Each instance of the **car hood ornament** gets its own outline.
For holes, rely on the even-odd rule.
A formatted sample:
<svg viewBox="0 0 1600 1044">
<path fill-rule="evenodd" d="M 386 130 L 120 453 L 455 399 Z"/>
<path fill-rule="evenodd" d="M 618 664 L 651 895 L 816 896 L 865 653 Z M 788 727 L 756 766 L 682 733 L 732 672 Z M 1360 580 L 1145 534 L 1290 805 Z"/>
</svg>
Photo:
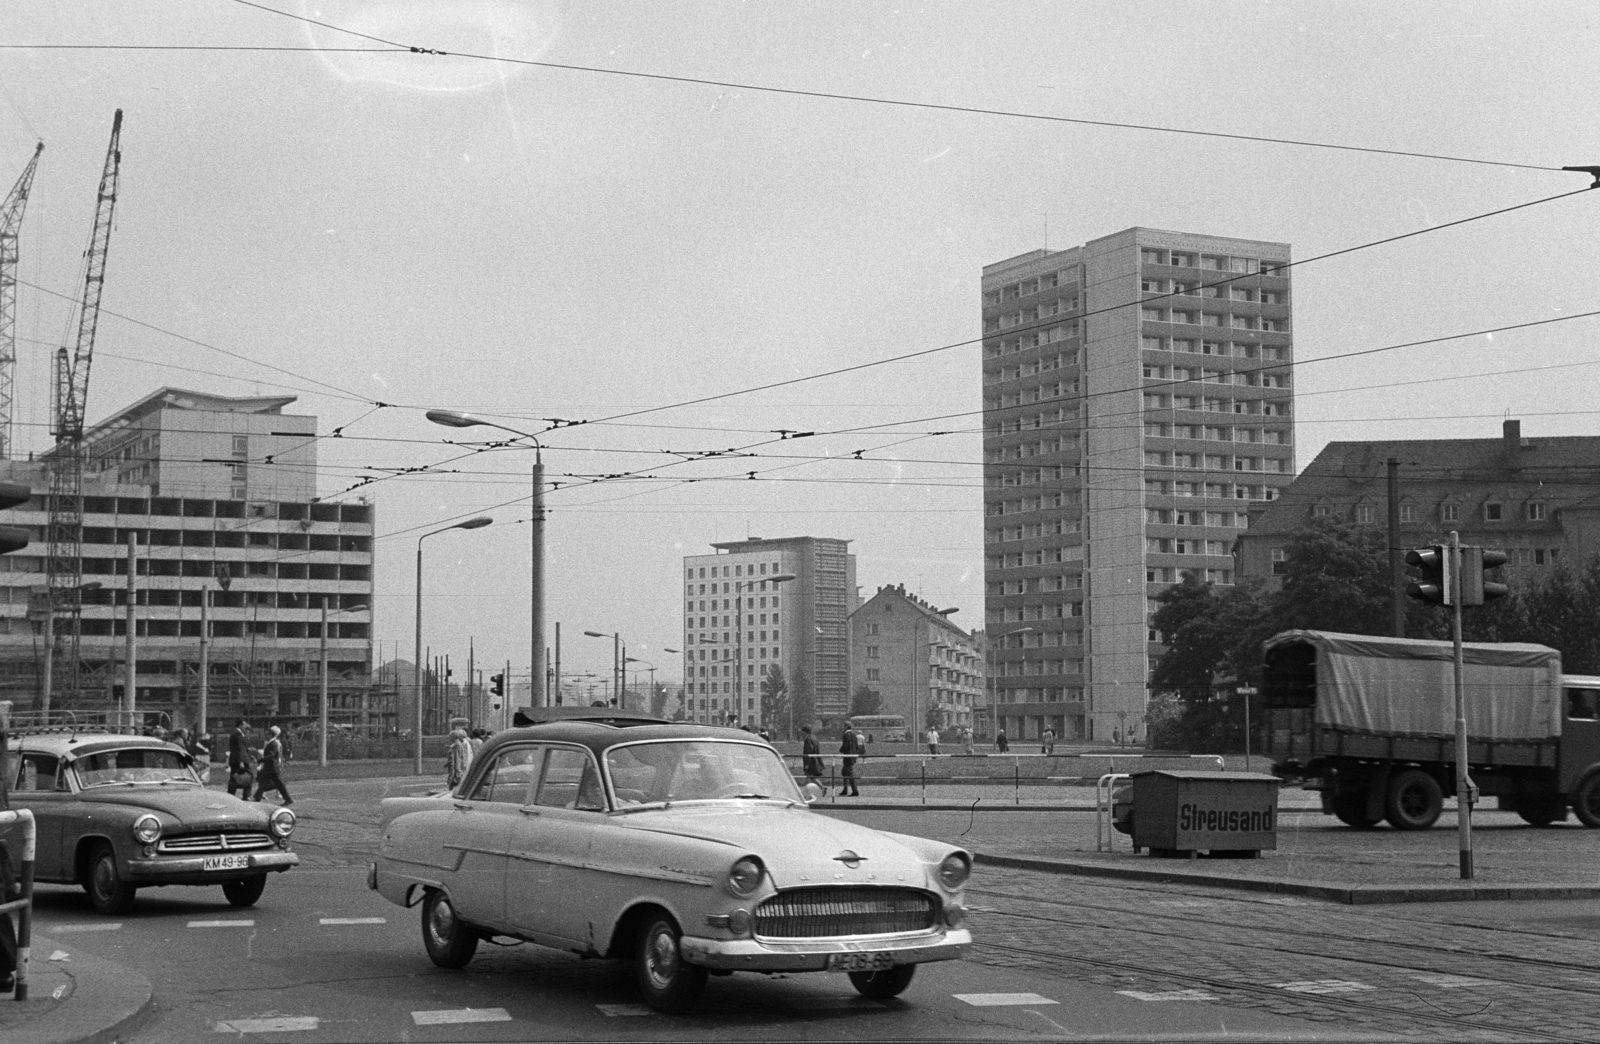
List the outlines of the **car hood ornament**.
<svg viewBox="0 0 1600 1044">
<path fill-rule="evenodd" d="M 862 856 L 851 850 L 847 849 L 841 852 L 838 856 L 833 857 L 834 861 L 842 862 L 848 869 L 857 869 L 862 862 L 866 861 L 867 857 Z"/>
</svg>

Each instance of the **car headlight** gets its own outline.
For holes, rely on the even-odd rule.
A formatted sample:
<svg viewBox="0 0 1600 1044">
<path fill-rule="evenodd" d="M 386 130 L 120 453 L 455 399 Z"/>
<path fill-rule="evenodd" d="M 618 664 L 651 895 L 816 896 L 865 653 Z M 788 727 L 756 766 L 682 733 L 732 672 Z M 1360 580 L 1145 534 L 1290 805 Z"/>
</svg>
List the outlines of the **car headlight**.
<svg viewBox="0 0 1600 1044">
<path fill-rule="evenodd" d="M 730 869 L 726 882 L 728 890 L 736 896 L 747 897 L 753 894 L 759 886 L 764 872 L 761 863 L 752 857 L 740 858 Z"/>
<path fill-rule="evenodd" d="M 157 816 L 147 813 L 137 818 L 134 822 L 132 827 L 135 838 L 142 844 L 148 845 L 154 843 L 160 838 L 162 831 L 161 822 Z"/>
<path fill-rule="evenodd" d="M 272 812 L 269 821 L 269 829 L 274 836 L 281 839 L 289 837 L 294 830 L 296 818 L 292 810 L 285 807 L 279 807 Z"/>
<path fill-rule="evenodd" d="M 945 888 L 953 890 L 959 888 L 969 877 L 971 870 L 971 863 L 963 853 L 951 853 L 942 860 L 938 869 L 938 876 L 941 883 Z"/>
</svg>

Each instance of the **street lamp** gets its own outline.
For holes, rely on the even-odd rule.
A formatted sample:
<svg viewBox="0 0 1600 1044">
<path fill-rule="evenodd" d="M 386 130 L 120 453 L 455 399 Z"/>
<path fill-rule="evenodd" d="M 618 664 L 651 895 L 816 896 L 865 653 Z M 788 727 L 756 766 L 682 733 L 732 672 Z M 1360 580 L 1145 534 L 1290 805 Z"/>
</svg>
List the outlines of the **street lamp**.
<svg viewBox="0 0 1600 1044">
<path fill-rule="evenodd" d="M 327 639 L 328 621 L 330 614 L 327 604 L 327 595 L 323 595 L 321 601 L 320 656 L 320 690 L 319 713 L 320 738 L 319 745 L 319 766 L 325 767 L 327 763 L 327 737 L 329 725 L 328 705 L 329 695 L 329 677 Z M 365 611 L 369 608 L 365 603 L 334 610 L 332 615 Z"/>
<path fill-rule="evenodd" d="M 774 585 L 796 579 L 795 574 L 778 574 L 734 583 L 737 632 L 736 639 L 735 695 L 741 714 L 744 712 L 743 701 L 744 676 L 742 658 L 742 651 L 745 620 L 742 604 L 743 593 L 759 584 L 765 589 L 765 584 L 770 582 Z M 793 704 L 790 700 L 790 732 L 792 737 L 793 727 Z"/>
<path fill-rule="evenodd" d="M 443 410 L 429 410 L 424 413 L 429 421 L 446 427 L 463 428 L 482 426 L 501 430 L 532 442 L 537 454 L 532 468 L 531 519 L 531 554 L 530 583 L 531 677 L 530 702 L 533 707 L 542 707 L 552 702 L 546 692 L 544 648 L 545 576 L 544 561 L 545 555 L 544 467 L 542 463 L 542 445 L 535 435 L 457 411 Z"/>
<path fill-rule="evenodd" d="M 421 776 L 423 769 L 423 718 L 422 673 L 423 652 L 422 637 L 423 542 L 427 537 L 458 529 L 478 529 L 492 524 L 492 519 L 486 516 L 479 516 L 471 519 L 422 534 L 418 539 L 416 575 L 414 694 L 416 708 L 415 719 L 414 773 Z"/>
<path fill-rule="evenodd" d="M 646 710 L 648 710 L 654 699 L 654 677 L 657 667 L 650 660 L 628 657 L 624 663 L 641 663 L 649 665 L 646 669 L 650 672 L 650 680 L 649 687 L 646 698 Z"/>
<path fill-rule="evenodd" d="M 589 637 L 604 638 L 610 637 L 613 641 L 613 692 L 616 706 L 623 707 L 623 690 L 625 686 L 625 674 L 626 646 L 617 631 L 610 634 L 586 630 L 584 634 Z"/>
</svg>

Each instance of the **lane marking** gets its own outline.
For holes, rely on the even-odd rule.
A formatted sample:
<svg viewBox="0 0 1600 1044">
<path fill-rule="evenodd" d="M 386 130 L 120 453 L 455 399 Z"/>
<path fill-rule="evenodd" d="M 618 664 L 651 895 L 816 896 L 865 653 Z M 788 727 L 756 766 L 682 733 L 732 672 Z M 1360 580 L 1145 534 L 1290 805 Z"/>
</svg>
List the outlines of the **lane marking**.
<svg viewBox="0 0 1600 1044">
<path fill-rule="evenodd" d="M 35 925 L 35 929 L 45 934 L 94 932 L 119 930 L 123 927 L 123 923 L 108 923 L 106 924 L 92 924 L 72 925 L 46 926 Z"/>
<path fill-rule="evenodd" d="M 282 1016 L 276 1017 L 238 1019 L 217 1022 L 214 1026 L 214 1032 L 237 1034 L 254 1033 L 305 1031 L 317 1030 L 319 1022 L 319 1017 L 297 1017 Z"/>
<path fill-rule="evenodd" d="M 652 1010 L 647 1005 L 622 1003 L 624 1004 L 595 1004 L 596 1008 L 608 1017 L 621 1017 L 644 1016 L 653 1014 Z"/>
<path fill-rule="evenodd" d="M 1212 900 L 1168 900 L 1164 901 L 1157 901 L 1155 905 L 1178 908 L 1208 908 L 1220 906 L 1220 902 Z"/>
<path fill-rule="evenodd" d="M 187 927 L 192 928 L 252 927 L 256 924 L 253 919 L 242 919 L 238 920 L 198 920 L 188 922 Z"/>
<path fill-rule="evenodd" d="M 1498 981 L 1451 974 L 1440 973 L 1416 975 L 1412 977 L 1423 983 L 1439 988 L 1447 989 L 1503 985 Z"/>
<path fill-rule="evenodd" d="M 954 998 L 970 1005 L 983 1007 L 992 1006 L 1056 1005 L 1058 1002 L 1035 993 L 978 993 L 976 994 L 953 994 Z"/>
<path fill-rule="evenodd" d="M 417 1026 L 513 1021 L 505 1008 L 485 1008 L 479 1009 L 466 1008 L 426 1011 L 415 1011 L 410 1014 Z"/>
<path fill-rule="evenodd" d="M 1217 997 L 1200 989 L 1189 988 L 1165 991 L 1151 992 L 1132 990 L 1123 990 L 1115 991 L 1120 995 L 1127 996 L 1137 1000 L 1151 1002 L 1182 1001 L 1215 1001 Z"/>
<path fill-rule="evenodd" d="M 353 925 L 376 924 L 387 924 L 386 917 L 369 917 L 347 918 L 325 917 L 319 920 L 320 925 Z"/>
<path fill-rule="evenodd" d="M 1346 980 L 1329 979 L 1274 983 L 1268 985 L 1290 992 L 1321 995 L 1346 993 L 1375 990 L 1376 987 L 1358 982 Z"/>
</svg>

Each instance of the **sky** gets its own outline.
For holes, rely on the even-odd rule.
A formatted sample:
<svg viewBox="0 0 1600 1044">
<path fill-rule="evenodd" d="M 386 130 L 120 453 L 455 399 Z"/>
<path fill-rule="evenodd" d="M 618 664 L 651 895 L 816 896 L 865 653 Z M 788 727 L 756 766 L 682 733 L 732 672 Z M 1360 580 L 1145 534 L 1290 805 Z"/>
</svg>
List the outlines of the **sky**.
<svg viewBox="0 0 1600 1044">
<path fill-rule="evenodd" d="M 236 395 L 290 393 L 320 422 L 321 495 L 377 506 L 375 629 L 382 659 L 410 657 L 417 535 L 483 513 L 496 524 L 427 541 L 425 642 L 463 661 L 471 638 L 482 661 L 527 665 L 530 450 L 464 451 L 447 443 L 495 437 L 430 425 L 425 409 L 463 409 L 541 438 L 548 477 L 548 621 L 562 623 L 564 673 L 609 672 L 612 648 L 582 631 L 619 632 L 661 679 L 677 680 L 681 558 L 725 539 L 809 535 L 851 539 L 863 595 L 902 582 L 969 629 L 982 626 L 980 275 L 982 266 L 1038 248 L 1064 249 L 1135 225 L 1292 244 L 1298 467 L 1330 440 L 1495 437 L 1509 415 L 1531 436 L 1596 434 L 1600 316 L 1596 266 L 1600 195 L 1562 165 L 1600 164 L 1600 8 L 1593 4 L 1214 2 L 811 3 L 372 0 L 11 0 L 0 28 L 0 189 L 9 188 L 40 140 L 46 144 L 22 232 L 16 385 L 19 448 L 47 446 L 49 355 L 69 335 L 67 298 L 76 294 L 113 110 L 123 108 L 122 180 L 88 401 L 91 422 L 165 385 Z M 1066 122 L 1062 118 L 1322 143 L 1338 149 Z M 1577 194 L 1446 229 L 1447 223 L 1570 192 Z M 1450 340 L 1318 363 L 1319 358 L 1437 338 Z M 1406 240 L 1311 261 L 1320 255 L 1418 231 Z M 920 357 L 797 381 L 920 351 Z M 1524 331 L 1474 332 L 1555 319 Z"/>
</svg>

